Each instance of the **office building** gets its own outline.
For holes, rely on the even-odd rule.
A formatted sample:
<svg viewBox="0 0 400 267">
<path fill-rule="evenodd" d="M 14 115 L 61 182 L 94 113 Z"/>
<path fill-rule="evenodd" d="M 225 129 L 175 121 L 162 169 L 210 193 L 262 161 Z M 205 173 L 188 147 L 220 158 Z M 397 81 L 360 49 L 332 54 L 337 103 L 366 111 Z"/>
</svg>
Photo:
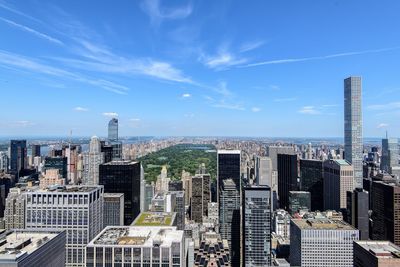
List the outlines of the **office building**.
<svg viewBox="0 0 400 267">
<path fill-rule="evenodd" d="M 399 247 L 388 241 L 355 241 L 354 244 L 354 267 L 395 267 L 400 266 L 400 247 Z"/>
<path fill-rule="evenodd" d="M 175 204 L 176 219 L 177 230 L 184 230 L 185 222 L 185 202 L 184 204 L 185 198 L 185 192 L 183 191 L 170 191 L 169 193 L 176 196 L 175 197 L 176 205 Z"/>
<path fill-rule="evenodd" d="M 357 188 L 362 188 L 363 170 L 363 144 L 362 101 L 362 92 L 361 77 L 350 77 L 344 80 L 344 128 L 345 150 L 345 159 L 353 166 L 354 172 L 354 186 Z"/>
<path fill-rule="evenodd" d="M 151 203 L 154 196 L 155 190 L 154 185 L 152 184 L 145 184 L 144 187 L 144 196 L 143 200 L 144 202 L 143 207 L 143 211 L 149 211 L 151 208 Z"/>
<path fill-rule="evenodd" d="M 9 158 L 7 154 L 8 153 L 4 151 L 0 151 L 0 172 L 8 172 L 9 168 Z"/>
<path fill-rule="evenodd" d="M 214 202 L 209 202 L 208 205 L 208 211 L 207 222 L 214 224 L 214 226 L 218 232 L 219 214 L 218 207 L 218 203 Z M 203 221 L 204 223 L 204 219 L 203 217 Z"/>
<path fill-rule="evenodd" d="M 392 174 L 392 168 L 395 167 L 399 167 L 399 150 L 398 139 L 396 138 L 385 138 L 387 139 L 382 139 L 382 147 L 381 166 L 381 170 L 386 172 Z"/>
<path fill-rule="evenodd" d="M 277 163 L 278 169 L 278 194 L 281 208 L 288 209 L 289 203 L 289 191 L 294 191 L 298 190 L 298 160 L 297 155 L 283 154 L 278 154 L 277 158 L 278 165 Z"/>
<path fill-rule="evenodd" d="M 243 236 L 243 258 L 242 260 L 245 266 L 269 266 L 271 263 L 271 189 L 267 186 L 254 186 L 252 187 L 245 187 L 243 195 L 243 224 L 242 222 L 243 230 L 242 229 Z"/>
<path fill-rule="evenodd" d="M 100 165 L 99 182 L 103 186 L 106 193 L 124 193 L 124 225 L 130 225 L 132 222 L 140 212 L 140 198 L 141 200 L 140 192 L 142 192 L 141 187 L 144 183 L 141 183 L 141 166 L 140 162 L 124 161 L 114 161 L 106 163 Z"/>
<path fill-rule="evenodd" d="M 380 181 L 374 181 L 372 184 L 372 236 L 371 234 L 373 240 L 388 240 L 400 247 L 400 186 L 393 183 L 387 183 Z"/>
<path fill-rule="evenodd" d="M 109 226 L 123 226 L 124 224 L 124 194 L 122 193 L 104 193 L 104 202 L 103 223 L 104 227 Z"/>
<path fill-rule="evenodd" d="M 240 193 L 235 183 L 232 179 L 223 179 L 221 186 L 219 190 L 220 194 L 219 203 L 219 232 L 222 238 L 228 240 L 229 248 L 230 248 L 232 261 L 231 262 L 233 266 L 238 266 L 240 259 L 240 220 L 241 222 L 240 213 Z"/>
<path fill-rule="evenodd" d="M 104 157 L 104 163 L 107 163 L 113 160 L 113 146 L 108 144 L 107 145 L 105 141 L 101 141 L 101 152 L 103 153 Z"/>
<path fill-rule="evenodd" d="M 290 262 L 292 266 L 313 267 L 353 267 L 353 242 L 359 240 L 359 234 L 358 230 L 344 222 L 326 219 L 292 219 L 290 229 Z"/>
<path fill-rule="evenodd" d="M 210 178 L 211 178 L 209 174 L 205 174 L 203 175 L 197 175 L 192 177 L 192 187 L 191 206 L 190 211 L 191 209 L 191 214 L 190 218 L 196 222 L 202 223 L 203 217 L 208 215 L 208 204 L 211 200 L 211 187 Z"/>
<path fill-rule="evenodd" d="M 98 185 L 99 183 L 99 167 L 104 161 L 104 155 L 101 151 L 101 144 L 99 139 L 97 136 L 93 136 L 91 139 L 89 146 L 89 152 L 87 155 L 87 169 L 85 183 L 87 185 Z"/>
<path fill-rule="evenodd" d="M 241 171 L 241 155 L 240 150 L 218 150 L 217 157 L 217 186 L 218 190 L 222 185 L 222 181 L 228 179 L 232 179 L 238 189 L 240 185 Z M 217 192 L 217 196 L 220 196 L 220 193 Z M 194 185 L 191 189 L 193 190 Z"/>
<path fill-rule="evenodd" d="M 118 161 L 122 160 L 122 142 L 118 141 L 112 141 L 114 142 L 110 142 L 110 144 L 112 147 L 112 160 L 114 161 Z"/>
<path fill-rule="evenodd" d="M 347 191 L 347 212 L 346 217 L 347 217 L 346 221 L 360 231 L 360 240 L 369 240 L 369 193 L 361 188 L 357 188 L 353 191 Z"/>
<path fill-rule="evenodd" d="M 223 240 L 220 235 L 214 232 L 208 232 L 204 234 L 203 233 L 201 241 L 198 246 L 195 246 L 194 251 L 194 267 L 212 266 L 231 267 L 230 259 L 231 261 L 229 248 L 227 240 Z"/>
<path fill-rule="evenodd" d="M 169 186 L 170 178 L 168 178 L 168 175 L 167 166 L 164 165 L 161 170 L 160 174 L 157 178 L 155 187 L 155 191 L 158 192 L 166 192 L 169 190 Z"/>
<path fill-rule="evenodd" d="M 280 209 L 281 210 L 276 210 L 274 213 L 272 227 L 273 233 L 274 231 L 277 235 L 282 237 L 286 239 L 290 237 L 290 225 L 291 217 L 289 213 L 287 211 Z"/>
<path fill-rule="evenodd" d="M 18 181 L 20 175 L 20 171 L 21 171 L 27 167 L 27 147 L 26 140 L 11 140 L 10 143 L 10 171 L 14 174 L 16 175 L 16 181 Z"/>
<path fill-rule="evenodd" d="M 324 210 L 323 205 L 323 161 L 319 160 L 310 160 L 300 159 L 300 188 L 302 191 L 306 191 L 310 192 L 311 198 L 311 211 L 318 211 L 316 210 L 322 211 Z"/>
<path fill-rule="evenodd" d="M 292 216 L 296 213 L 301 211 L 306 212 L 310 211 L 311 209 L 311 199 L 310 192 L 302 191 L 289 191 L 289 212 Z"/>
<path fill-rule="evenodd" d="M 62 178 L 67 178 L 68 170 L 68 162 L 66 157 L 56 156 L 58 157 L 45 157 L 44 165 L 42 169 L 43 173 L 44 172 L 49 169 L 57 169 Z"/>
<path fill-rule="evenodd" d="M 66 266 L 75 267 L 81 267 L 85 266 L 85 248 L 88 243 L 92 239 L 100 232 L 103 227 L 103 212 L 104 206 L 103 191 L 103 187 L 99 186 L 88 187 L 76 186 L 70 186 L 66 187 L 55 187 L 45 190 L 28 190 L 24 193 L 26 196 L 26 229 L 49 230 L 66 230 L 66 243 L 65 247 L 66 253 Z"/>
<path fill-rule="evenodd" d="M 165 192 L 161 191 L 155 195 L 152 200 L 151 209 L 151 211 L 156 212 L 174 212 L 176 204 L 176 195 L 169 192 Z"/>
<path fill-rule="evenodd" d="M 270 187 L 271 188 L 273 187 L 272 172 L 272 162 L 270 158 L 257 156 L 255 160 L 255 174 L 256 184 L 259 185 L 266 185 Z"/>
<path fill-rule="evenodd" d="M 113 118 L 109 121 L 108 126 L 108 140 L 111 141 L 118 141 L 118 120 L 117 118 Z"/>
<path fill-rule="evenodd" d="M 278 154 L 283 154 L 294 155 L 296 154 L 295 151 L 294 147 L 290 146 L 267 146 L 266 149 L 266 156 L 270 158 L 271 159 L 272 167 L 273 170 L 276 171 L 278 170 Z"/>
<path fill-rule="evenodd" d="M 4 220 L 5 218 L 5 229 L 25 229 L 25 217 L 26 199 L 26 195 L 22 193 L 26 190 L 23 188 L 17 188 L 15 187 L 10 189 L 10 191 L 5 201 Z"/>
<path fill-rule="evenodd" d="M 349 162 L 345 160 L 328 160 L 323 162 L 324 172 L 324 181 L 323 185 L 324 201 L 324 210 L 334 210 L 339 211 L 347 209 L 347 191 L 354 191 L 354 183 L 353 166 L 349 164 Z"/>
<path fill-rule="evenodd" d="M 1 242 L 0 243 L 0 267 L 32 267 L 36 266 L 45 267 L 50 267 L 54 266 L 61 267 L 65 266 L 65 253 L 66 235 L 65 231 L 47 231 L 17 230 L 6 232 L 0 235 Z"/>
<path fill-rule="evenodd" d="M 183 184 L 181 180 L 173 180 L 169 181 L 168 187 L 168 191 L 182 191 L 183 189 Z"/>
<path fill-rule="evenodd" d="M 41 145 L 36 144 L 32 144 L 31 147 L 31 152 L 32 158 L 36 157 L 40 157 L 41 155 Z"/>
<path fill-rule="evenodd" d="M 191 178 L 192 180 L 192 175 L 184 170 L 182 170 L 181 179 L 183 185 L 182 185 L 185 192 L 185 206 L 189 206 L 190 204 L 190 200 L 192 193 L 192 183 Z"/>
<path fill-rule="evenodd" d="M 39 179 L 40 181 L 40 188 L 44 189 L 50 186 L 57 185 L 61 185 L 61 186 L 66 184 L 66 179 L 61 176 L 58 169 L 46 169 L 44 175 Z"/>
<path fill-rule="evenodd" d="M 126 226 L 114 227 L 108 226 L 87 245 L 86 254 L 87 262 L 86 267 L 104 267 L 108 266 L 112 267 L 125 266 L 158 266 L 185 267 L 185 243 L 183 231 L 176 230 L 176 227 L 164 227 Z"/>
</svg>

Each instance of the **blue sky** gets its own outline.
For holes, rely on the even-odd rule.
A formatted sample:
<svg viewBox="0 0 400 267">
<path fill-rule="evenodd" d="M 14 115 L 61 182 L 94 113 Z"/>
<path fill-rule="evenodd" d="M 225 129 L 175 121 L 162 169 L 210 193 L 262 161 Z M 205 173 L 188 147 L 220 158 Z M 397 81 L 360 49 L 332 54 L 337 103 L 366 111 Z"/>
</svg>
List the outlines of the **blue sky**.
<svg viewBox="0 0 400 267">
<path fill-rule="evenodd" d="M 400 32 L 399 1 L 346 0 L 332 1 L 135 1 L 8 1 L 0 0 L 0 90 L 1 96 L 0 135 L 67 135 L 71 129 L 76 136 L 106 135 L 106 126 L 110 117 L 118 115 L 120 122 L 120 134 L 125 136 L 146 135 L 218 135 L 310 137 L 338 137 L 343 135 L 343 79 L 350 75 L 361 75 L 363 79 L 364 136 L 381 137 L 388 129 L 390 136 L 400 136 Z"/>
</svg>

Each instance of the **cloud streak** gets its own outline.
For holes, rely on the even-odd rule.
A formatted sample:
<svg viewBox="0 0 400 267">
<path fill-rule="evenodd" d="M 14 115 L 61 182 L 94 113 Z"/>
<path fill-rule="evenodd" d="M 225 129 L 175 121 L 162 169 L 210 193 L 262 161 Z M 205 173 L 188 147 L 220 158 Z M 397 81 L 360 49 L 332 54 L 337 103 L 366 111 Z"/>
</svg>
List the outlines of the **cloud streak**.
<svg viewBox="0 0 400 267">
<path fill-rule="evenodd" d="M 141 9 L 149 16 L 151 24 L 158 27 L 162 22 L 164 20 L 170 20 L 183 19 L 191 15 L 193 8 L 190 2 L 188 5 L 177 7 L 162 7 L 159 0 L 145 0 L 140 4 Z"/>
<path fill-rule="evenodd" d="M 398 50 L 400 49 L 400 45 L 396 47 L 387 48 L 368 50 L 358 51 L 341 53 L 333 54 L 322 56 L 309 57 L 299 58 L 293 58 L 283 59 L 264 61 L 253 63 L 251 63 L 246 65 L 238 66 L 243 68 L 260 66 L 265 65 L 284 64 L 300 62 L 313 61 L 330 59 L 335 58 L 345 57 L 358 55 L 369 54 L 379 53 L 391 51 Z"/>
<path fill-rule="evenodd" d="M 58 39 L 57 39 L 46 34 L 40 32 L 29 27 L 22 25 L 10 20 L 0 17 L 0 20 L 8 24 L 9 25 L 14 27 L 32 34 L 40 38 L 59 45 L 63 45 L 64 43 Z"/>
<path fill-rule="evenodd" d="M 249 42 L 242 44 L 239 50 L 241 53 L 246 52 L 254 50 L 264 45 L 266 43 L 263 41 L 252 41 L 254 42 Z"/>
</svg>

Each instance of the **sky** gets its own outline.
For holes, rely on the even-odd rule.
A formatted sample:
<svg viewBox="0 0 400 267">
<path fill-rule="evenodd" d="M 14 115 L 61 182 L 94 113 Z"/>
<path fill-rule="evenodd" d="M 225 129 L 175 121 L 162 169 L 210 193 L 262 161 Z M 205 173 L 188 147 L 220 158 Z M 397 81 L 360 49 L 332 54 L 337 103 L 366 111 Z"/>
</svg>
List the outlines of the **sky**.
<svg viewBox="0 0 400 267">
<path fill-rule="evenodd" d="M 400 137 L 400 16 L 400 1 L 347 0 L 259 1 L 222 0 L 218 1 L 164 1 L 160 0 L 126 1 L 94 1 L 0 0 L 0 136 L 67 136 L 71 130 L 74 136 L 106 136 L 108 120 L 118 116 L 121 136 L 254 136 L 277 137 L 343 137 L 343 80 L 350 75 L 362 76 L 364 137 L 383 137 L 387 130 L 392 137 Z"/>
</svg>

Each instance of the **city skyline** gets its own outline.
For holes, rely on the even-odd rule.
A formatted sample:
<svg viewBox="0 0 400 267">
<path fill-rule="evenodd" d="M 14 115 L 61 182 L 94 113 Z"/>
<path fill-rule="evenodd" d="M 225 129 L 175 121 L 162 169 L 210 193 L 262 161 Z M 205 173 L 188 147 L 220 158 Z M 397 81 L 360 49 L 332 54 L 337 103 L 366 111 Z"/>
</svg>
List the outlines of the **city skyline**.
<svg viewBox="0 0 400 267">
<path fill-rule="evenodd" d="M 4 112 L 0 116 L 0 136 L 68 136 L 71 129 L 75 136 L 107 136 L 107 122 L 114 117 L 118 118 L 120 136 L 226 136 L 343 137 L 343 79 L 352 76 L 363 76 L 363 131 L 365 137 L 383 137 L 387 129 L 391 138 L 400 136 L 399 120 L 400 116 L 399 81 L 396 71 L 400 57 L 400 38 L 392 34 L 399 26 L 396 11 L 400 4 L 392 0 L 389 5 L 382 5 L 373 1 L 362 1 L 322 3 L 281 3 L 255 2 L 250 6 L 243 2 L 147 1 L 133 2 L 121 1 L 116 4 L 101 2 L 92 8 L 93 3 L 43 2 L 26 1 L 22 4 L 15 1 L 0 1 L 0 30 L 6 37 L 0 45 L 0 86 L 2 95 Z M 376 17 L 377 12 L 386 16 Z"/>
</svg>

